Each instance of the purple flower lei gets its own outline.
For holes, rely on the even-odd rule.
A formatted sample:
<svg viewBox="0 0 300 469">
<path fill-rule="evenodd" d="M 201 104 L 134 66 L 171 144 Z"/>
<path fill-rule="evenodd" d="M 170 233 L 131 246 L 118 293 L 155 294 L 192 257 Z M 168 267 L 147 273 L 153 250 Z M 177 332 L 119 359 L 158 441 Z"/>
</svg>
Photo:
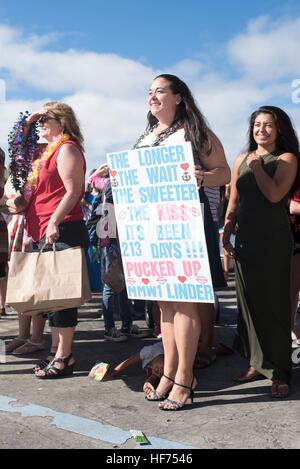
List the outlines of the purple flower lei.
<svg viewBox="0 0 300 469">
<path fill-rule="evenodd" d="M 36 123 L 32 123 L 29 128 L 26 137 L 24 135 L 25 120 L 31 115 L 27 110 L 25 113 L 20 113 L 19 117 L 8 136 L 8 143 L 9 145 L 8 150 L 11 161 L 9 167 L 11 176 L 12 184 L 15 190 L 23 193 L 23 189 L 33 161 L 35 157 L 35 153 L 39 137 Z"/>
</svg>

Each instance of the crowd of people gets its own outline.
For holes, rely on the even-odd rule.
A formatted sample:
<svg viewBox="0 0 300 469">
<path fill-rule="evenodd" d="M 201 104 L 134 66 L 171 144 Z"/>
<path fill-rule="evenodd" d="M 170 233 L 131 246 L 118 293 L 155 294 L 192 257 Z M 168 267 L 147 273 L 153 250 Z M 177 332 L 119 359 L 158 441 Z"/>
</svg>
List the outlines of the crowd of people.
<svg viewBox="0 0 300 469">
<path fill-rule="evenodd" d="M 235 266 L 238 309 L 238 327 L 234 346 L 249 362 L 249 368 L 233 377 L 240 383 L 263 377 L 271 380 L 271 396 L 278 398 L 287 397 L 292 372 L 291 347 L 300 346 L 295 324 L 300 286 L 300 184 L 299 140 L 289 117 L 280 107 L 262 106 L 250 115 L 247 148 L 236 160 L 231 175 L 222 144 L 199 109 L 188 86 L 178 77 L 164 73 L 154 78 L 150 86 L 146 130 L 133 145 L 133 149 L 152 146 L 181 144 L 186 141 L 191 142 L 194 160 L 194 172 L 203 209 L 204 229 L 211 275 L 214 289 L 225 288 L 231 260 Z M 84 191 L 86 166 L 82 134 L 75 114 L 71 107 L 61 102 L 51 102 L 35 113 L 21 118 L 16 129 L 20 128 L 22 145 L 11 145 L 10 153 L 13 163 L 17 162 L 16 153 L 28 160 L 31 154 L 31 163 L 22 181 L 17 184 L 16 165 L 11 163 L 9 173 L 5 171 L 4 152 L 0 152 L 0 175 L 2 191 L 0 223 L 0 315 L 5 315 L 5 293 L 10 252 L 61 242 L 70 247 L 80 246 L 86 250 L 91 285 L 94 292 L 103 289 L 102 310 L 105 330 L 104 339 L 120 343 L 131 337 L 143 338 L 146 334 L 132 321 L 132 305 L 128 298 L 124 279 L 110 272 L 122 265 L 118 235 L 112 235 L 108 225 L 115 216 L 113 211 L 103 229 L 107 236 L 99 235 L 97 225 L 106 212 L 106 204 L 114 205 L 108 165 L 104 163 L 90 174 L 88 190 Z M 194 372 L 197 363 L 210 364 L 217 358 L 213 343 L 215 308 L 212 303 L 159 301 L 152 304 L 156 326 L 161 331 L 161 342 L 120 363 L 108 377 L 112 378 L 128 366 L 141 360 L 145 369 L 151 369 L 143 389 L 148 401 L 159 401 L 159 410 L 175 411 L 183 408 L 193 397 L 197 382 Z M 72 346 L 78 315 L 77 308 L 59 310 L 48 315 L 52 336 L 51 349 L 45 359 L 37 363 L 33 371 L 38 379 L 52 379 L 72 375 L 75 365 Z M 21 355 L 45 350 L 43 335 L 46 318 L 41 316 L 19 316 L 19 336 L 6 343 L 6 352 Z M 121 331 L 115 327 L 114 312 L 119 310 L 122 322 Z M 41 137 L 47 141 L 47 145 L 38 143 L 35 134 L 38 128 Z M 221 239 L 224 255 L 223 266 L 220 257 L 219 239 Z"/>
</svg>

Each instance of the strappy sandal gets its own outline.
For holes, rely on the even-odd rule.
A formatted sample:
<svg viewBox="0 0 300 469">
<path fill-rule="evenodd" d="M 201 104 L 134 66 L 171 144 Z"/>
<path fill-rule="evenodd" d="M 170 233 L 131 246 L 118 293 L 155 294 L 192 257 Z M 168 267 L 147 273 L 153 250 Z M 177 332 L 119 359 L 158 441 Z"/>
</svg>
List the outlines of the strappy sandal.
<svg viewBox="0 0 300 469">
<path fill-rule="evenodd" d="M 35 366 L 32 370 L 33 370 L 34 373 L 39 372 L 37 371 L 43 370 L 47 367 L 52 360 L 52 359 L 45 358 L 44 360 L 40 360 Z M 56 352 L 50 352 L 47 357 L 52 357 L 54 358 L 56 354 Z"/>
<path fill-rule="evenodd" d="M 56 358 L 49 363 L 42 371 L 44 372 L 44 375 L 41 375 L 35 374 L 36 377 L 40 379 L 56 379 L 64 377 L 70 376 L 73 374 L 75 363 L 68 365 L 68 363 L 73 356 L 72 353 L 67 357 L 63 358 Z M 66 365 L 62 369 L 55 367 L 55 363 L 60 363 Z"/>
<path fill-rule="evenodd" d="M 167 398 L 164 401 L 159 404 L 159 408 L 160 410 L 169 411 L 177 411 L 183 409 L 186 405 L 186 403 L 182 403 L 178 401 L 172 400 Z M 188 398 L 190 398 L 192 405 L 194 401 L 194 390 L 197 384 L 197 383 L 193 386 L 195 378 L 193 376 L 193 382 L 192 380 L 191 386 L 188 386 L 177 383 L 174 380 L 174 385 L 187 389 L 190 391 Z M 170 405 L 170 407 L 165 407 L 165 404 Z"/>
<path fill-rule="evenodd" d="M 164 401 L 169 393 L 170 390 L 174 383 L 175 383 L 173 379 L 163 374 L 163 377 L 167 378 L 172 383 L 169 389 L 163 394 L 156 390 L 152 391 L 150 394 L 145 396 L 145 399 L 149 401 Z"/>
</svg>

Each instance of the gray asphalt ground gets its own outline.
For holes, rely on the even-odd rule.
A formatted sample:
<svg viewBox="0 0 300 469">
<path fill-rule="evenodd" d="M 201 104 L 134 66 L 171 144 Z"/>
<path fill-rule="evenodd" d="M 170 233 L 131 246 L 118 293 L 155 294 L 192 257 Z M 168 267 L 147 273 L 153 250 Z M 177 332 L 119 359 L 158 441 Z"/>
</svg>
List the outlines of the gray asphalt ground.
<svg viewBox="0 0 300 469">
<path fill-rule="evenodd" d="M 255 448 L 300 448 L 300 366 L 295 366 L 290 396 L 284 400 L 272 399 L 270 395 L 270 381 L 264 380 L 237 385 L 232 379 L 234 373 L 247 368 L 247 363 L 236 354 L 220 357 L 214 365 L 195 372 L 198 382 L 194 404 L 179 412 L 162 412 L 157 407 L 157 403 L 149 403 L 143 398 L 142 387 L 145 375 L 140 366 L 133 367 L 114 381 L 96 382 L 88 378 L 88 372 L 97 360 L 115 364 L 146 345 L 154 343 L 155 339 L 150 335 L 145 339 L 132 339 L 124 343 L 111 343 L 103 339 L 103 321 L 99 317 L 100 297 L 96 294 L 91 301 L 80 309 L 80 321 L 76 335 L 74 349 L 76 368 L 74 377 L 58 380 L 42 381 L 35 378 L 30 370 L 37 360 L 45 356 L 45 352 L 29 356 L 17 357 L 9 355 L 6 363 L 0 364 L 0 448 L 93 448 L 112 449 L 137 447 L 128 430 L 133 428 L 143 431 L 150 440 L 149 448 L 193 447 L 202 449 Z M 219 293 L 221 308 L 220 318 L 215 328 L 215 344 L 222 342 L 230 346 L 233 340 L 236 324 L 236 311 L 233 273 L 229 283 L 229 288 Z M 12 312 L 4 319 L 0 319 L 0 339 L 8 340 L 17 334 L 17 316 Z M 141 328 L 146 329 L 146 322 L 140 317 L 135 321 Z M 50 330 L 46 329 L 46 341 L 50 344 Z"/>
</svg>

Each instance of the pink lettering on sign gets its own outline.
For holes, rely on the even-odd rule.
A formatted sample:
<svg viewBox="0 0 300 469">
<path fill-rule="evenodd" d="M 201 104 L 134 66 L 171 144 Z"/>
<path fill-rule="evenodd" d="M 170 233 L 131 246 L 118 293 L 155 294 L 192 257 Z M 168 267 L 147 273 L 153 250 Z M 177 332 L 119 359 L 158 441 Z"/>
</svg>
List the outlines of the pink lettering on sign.
<svg viewBox="0 0 300 469">
<path fill-rule="evenodd" d="M 167 277 L 176 275 L 175 271 L 174 262 L 172 261 L 155 261 L 133 262 L 125 261 L 124 266 L 126 274 L 130 277 L 132 276 L 141 278 L 142 277 L 146 278 L 151 277 L 159 278 L 160 277 Z"/>
<path fill-rule="evenodd" d="M 168 221 L 188 221 L 189 219 L 189 210 L 187 206 L 185 205 L 180 205 L 165 204 L 161 205 L 158 205 L 157 210 L 158 216 L 158 220 L 161 221 L 167 220 Z"/>
<path fill-rule="evenodd" d="M 183 273 L 187 276 L 189 277 L 194 276 L 198 276 L 201 270 L 201 263 L 198 261 L 183 261 L 183 265 L 182 263 L 183 269 Z"/>
</svg>

